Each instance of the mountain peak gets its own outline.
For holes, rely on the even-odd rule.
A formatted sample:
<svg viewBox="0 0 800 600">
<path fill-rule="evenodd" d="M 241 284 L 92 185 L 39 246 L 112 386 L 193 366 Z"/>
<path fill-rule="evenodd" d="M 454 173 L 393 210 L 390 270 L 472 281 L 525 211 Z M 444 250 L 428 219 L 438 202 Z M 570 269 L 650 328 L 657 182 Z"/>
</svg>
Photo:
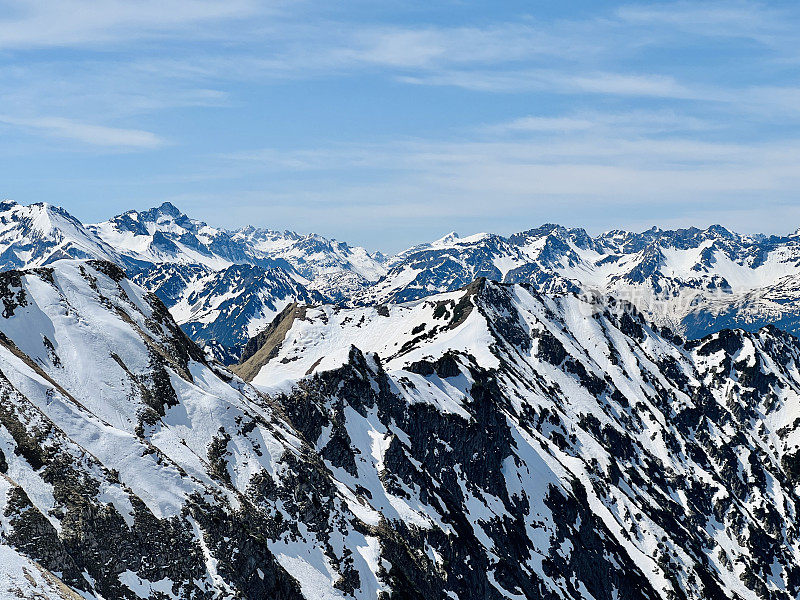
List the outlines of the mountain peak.
<svg viewBox="0 0 800 600">
<path fill-rule="evenodd" d="M 534 232 L 540 235 L 552 234 L 554 232 L 563 231 L 566 229 L 561 225 L 553 223 L 546 223 L 537 228 L 528 231 Z"/>
<path fill-rule="evenodd" d="M 159 211 L 167 213 L 176 215 L 181 214 L 180 210 L 173 204 L 169 201 L 165 201 L 158 207 Z"/>
<path fill-rule="evenodd" d="M 711 234 L 713 234 L 721 237 L 730 238 L 735 236 L 730 230 L 719 224 L 713 224 L 708 227 L 706 231 Z"/>
<path fill-rule="evenodd" d="M 180 217 L 185 216 L 175 205 L 168 201 L 166 201 L 156 208 L 154 208 L 146 212 L 152 212 L 161 215 L 166 215 L 172 217 L 176 219 Z"/>
<path fill-rule="evenodd" d="M 460 239 L 459 233 L 452 231 L 447 234 L 434 242 L 434 245 L 441 245 L 451 243 Z"/>
</svg>

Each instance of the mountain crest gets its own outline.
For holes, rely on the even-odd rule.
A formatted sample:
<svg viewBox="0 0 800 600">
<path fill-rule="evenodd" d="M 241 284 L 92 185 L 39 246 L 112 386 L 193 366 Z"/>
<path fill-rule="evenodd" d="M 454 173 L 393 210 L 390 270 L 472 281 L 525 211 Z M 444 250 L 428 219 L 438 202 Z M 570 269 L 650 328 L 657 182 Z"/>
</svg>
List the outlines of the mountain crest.
<svg viewBox="0 0 800 600">
<path fill-rule="evenodd" d="M 458 233 L 452 230 L 451 232 L 440 238 L 433 243 L 433 245 L 444 245 L 452 243 L 457 241 L 461 238 Z"/>
</svg>

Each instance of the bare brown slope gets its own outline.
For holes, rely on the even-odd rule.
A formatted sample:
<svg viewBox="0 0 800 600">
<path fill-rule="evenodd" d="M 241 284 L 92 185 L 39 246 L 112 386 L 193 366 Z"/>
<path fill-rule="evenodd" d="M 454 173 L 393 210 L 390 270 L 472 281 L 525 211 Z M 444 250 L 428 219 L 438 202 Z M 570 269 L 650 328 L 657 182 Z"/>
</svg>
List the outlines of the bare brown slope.
<svg viewBox="0 0 800 600">
<path fill-rule="evenodd" d="M 251 381 L 265 364 L 276 356 L 282 343 L 296 318 L 305 319 L 306 306 L 292 303 L 279 313 L 268 326 L 249 341 L 244 350 L 242 360 L 237 364 L 231 367 L 232 371 L 246 381 Z"/>
</svg>

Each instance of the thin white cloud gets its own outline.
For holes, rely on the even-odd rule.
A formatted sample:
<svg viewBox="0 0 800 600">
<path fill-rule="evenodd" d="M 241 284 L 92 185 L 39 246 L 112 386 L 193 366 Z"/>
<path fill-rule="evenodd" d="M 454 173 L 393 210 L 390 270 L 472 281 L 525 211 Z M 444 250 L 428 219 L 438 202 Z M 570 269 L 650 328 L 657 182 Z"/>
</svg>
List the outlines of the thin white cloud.
<svg viewBox="0 0 800 600">
<path fill-rule="evenodd" d="M 462 64 L 510 64 L 514 62 L 546 57 L 567 57 L 576 58 L 596 48 L 591 44 L 576 38 L 566 39 L 539 25 L 512 23 L 503 23 L 484 27 L 368 27 L 354 28 L 350 26 L 344 28 L 343 35 L 332 41 L 334 46 L 329 55 L 333 60 L 368 65 L 372 64 L 390 67 L 430 69 Z"/>
<path fill-rule="evenodd" d="M 500 123 L 481 126 L 477 130 L 490 134 L 529 134 L 538 133 L 547 134 L 557 132 L 564 133 L 593 131 L 597 134 L 619 136 L 622 132 L 631 135 L 644 135 L 658 133 L 666 133 L 706 131 L 720 128 L 718 124 L 709 120 L 679 113 L 673 110 L 631 110 L 613 113 L 592 111 L 573 112 L 563 116 L 552 117 L 548 116 L 527 116 Z"/>
<path fill-rule="evenodd" d="M 291 21 L 274 24 L 266 29 L 255 29 L 239 32 L 221 52 L 198 53 L 190 58 L 161 57 L 138 60 L 136 64 L 140 70 L 181 78 L 250 80 L 254 77 L 270 79 L 302 79 L 380 71 L 391 77 L 395 74 L 413 72 L 433 73 L 450 68 L 513 65 L 532 61 L 579 60 L 597 51 L 596 43 L 554 34 L 545 27 L 513 23 L 502 23 L 484 27 L 394 26 L 375 24 L 332 22 L 299 23 Z"/>
<path fill-rule="evenodd" d="M 640 97 L 652 97 L 678 99 L 713 99 L 716 94 L 712 91 L 695 88 L 680 83 L 671 77 L 651 74 L 605 72 L 601 71 L 578 73 L 571 70 L 538 69 L 521 71 L 517 70 L 445 70 L 430 74 L 399 76 L 399 80 L 411 84 L 449 86 L 478 91 L 518 93 L 540 91 L 568 94 L 582 93 Z"/>
<path fill-rule="evenodd" d="M 585 131 L 597 127 L 597 122 L 593 119 L 576 116 L 553 117 L 527 116 L 503 123 L 490 125 L 481 128 L 488 133 L 507 133 L 522 132 L 526 133 L 541 132 L 547 133 L 558 132 Z"/>
<path fill-rule="evenodd" d="M 790 26 L 786 19 L 791 19 L 791 15 L 761 2 L 735 1 L 685 2 L 653 3 L 622 6 L 616 10 L 616 16 L 626 23 L 633 25 L 656 25 L 660 27 L 672 27 L 676 29 L 706 36 L 743 37 L 764 41 L 769 40 L 770 36 L 785 30 Z"/>
<path fill-rule="evenodd" d="M 62 118 L 54 117 L 20 118 L 0 114 L 0 123 L 17 127 L 51 136 L 78 141 L 89 145 L 133 149 L 152 149 L 165 145 L 165 140 L 151 132 L 142 130 L 118 128 L 88 124 Z"/>
<path fill-rule="evenodd" d="M 800 60 L 797 45 L 797 33 L 800 22 L 796 8 L 789 3 L 781 6 L 777 3 L 757 2 L 742 0 L 690 2 L 647 3 L 623 6 L 614 11 L 621 26 L 631 31 L 636 38 L 643 41 L 641 45 L 679 45 L 687 40 L 692 40 L 716 38 L 716 42 L 736 43 L 736 48 L 770 52 L 759 59 L 766 65 L 789 64 Z"/>
<path fill-rule="evenodd" d="M 690 87 L 679 83 L 672 77 L 659 75 L 625 74 L 609 72 L 603 72 L 584 75 L 557 77 L 553 77 L 553 83 L 575 91 L 630 96 L 647 96 L 669 98 L 698 98 L 698 92 Z"/>
<path fill-rule="evenodd" d="M 135 1 L 117 0 L 13 0 L 4 3 L 4 17 L 0 19 L 0 49 L 20 49 L 62 46 L 76 46 L 101 43 L 106 44 L 145 38 L 191 27 L 202 22 L 216 22 L 253 15 L 259 5 L 254 0 L 139 0 Z"/>
<path fill-rule="evenodd" d="M 677 200 L 689 193 L 793 192 L 800 183 L 800 174 L 793 159 L 800 151 L 800 142 L 753 144 L 703 142 L 689 138 L 643 137 L 637 133 L 623 137 L 577 128 L 566 136 L 556 130 L 524 139 L 450 142 L 431 140 L 403 140 L 378 144 L 353 144 L 294 151 L 268 149 L 226 157 L 236 164 L 243 162 L 252 166 L 248 176 L 273 178 L 277 173 L 298 172 L 308 173 L 308 183 L 294 182 L 304 188 L 314 185 L 313 181 L 329 181 L 345 174 L 346 180 L 379 180 L 388 187 L 397 183 L 418 185 L 420 194 L 445 197 L 461 194 L 465 197 L 483 198 L 482 209 L 489 212 L 501 209 L 503 200 L 486 204 L 484 199 L 500 197 L 512 203 L 514 199 L 557 195 L 563 197 L 579 197 L 588 202 L 625 202 L 637 194 Z"/>
</svg>

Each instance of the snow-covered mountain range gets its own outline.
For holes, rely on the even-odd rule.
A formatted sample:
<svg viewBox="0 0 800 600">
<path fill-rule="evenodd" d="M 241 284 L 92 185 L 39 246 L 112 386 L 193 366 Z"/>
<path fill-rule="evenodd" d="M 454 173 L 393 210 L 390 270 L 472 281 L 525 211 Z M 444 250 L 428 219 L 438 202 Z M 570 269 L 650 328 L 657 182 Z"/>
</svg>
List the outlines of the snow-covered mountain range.
<svg viewBox="0 0 800 600">
<path fill-rule="evenodd" d="M 755 331 L 768 323 L 798 334 L 800 330 L 800 236 L 744 236 L 715 225 L 706 229 L 661 230 L 656 228 L 640 233 L 613 231 L 593 237 L 583 230 L 547 225 L 509 236 L 479 234 L 462 238 L 454 233 L 389 257 L 318 236 L 246 227 L 235 231 L 222 230 L 186 216 L 170 203 L 145 211 L 128 211 L 105 222 L 85 226 L 62 209 L 44 204 L 25 206 L 8 201 L 0 204 L 0 269 L 48 264 L 62 257 L 105 259 L 121 265 L 136 281 L 159 296 L 190 336 L 226 363 L 236 362 L 245 342 L 291 302 L 370 305 L 418 299 L 434 293 L 455 290 L 481 277 L 508 283 L 529 283 L 542 293 L 609 294 L 629 301 L 656 322 L 694 339 L 729 326 Z"/>
<path fill-rule="evenodd" d="M 255 229 L 220 230 L 186 216 L 170 204 L 86 226 L 57 206 L 1 203 L 0 216 L 0 594 L 49 598 L 507 599 L 792 599 L 800 596 L 800 343 L 787 331 L 798 331 L 800 236 L 743 236 L 718 228 L 591 235 L 552 225 L 514 235 L 449 236 L 388 257 L 317 236 Z"/>
<path fill-rule="evenodd" d="M 778 323 L 791 332 L 800 332 L 800 296 L 794 293 L 800 280 L 800 235 L 780 236 L 745 236 L 731 232 L 720 226 L 672 230 L 653 229 L 640 233 L 613 231 L 592 238 L 582 229 L 570 229 L 555 225 L 547 225 L 506 237 L 492 234 L 479 234 L 462 239 L 453 233 L 437 241 L 412 248 L 389 259 L 387 275 L 363 292 L 357 300 L 366 304 L 417 299 L 438 291 L 454 290 L 479 276 L 510 283 L 530 283 L 543 293 L 562 293 L 566 291 L 609 294 L 628 300 L 660 324 L 667 325 L 693 339 L 731 325 L 754 331 L 769 323 Z"/>
<path fill-rule="evenodd" d="M 10 593 L 75 598 L 486 599 L 554 599 L 730 598 L 790 600 L 800 595 L 800 346 L 795 338 L 770 326 L 754 333 L 728 330 L 688 343 L 667 329 L 655 326 L 629 303 L 600 295 L 543 295 L 527 284 L 506 285 L 478 279 L 465 288 L 406 303 L 353 308 L 289 304 L 247 348 L 245 361 L 234 369 L 251 384 L 210 360 L 186 336 L 157 297 L 126 278 L 122 269 L 105 260 L 59 260 L 48 266 L 0 273 L 0 584 Z"/>
</svg>

